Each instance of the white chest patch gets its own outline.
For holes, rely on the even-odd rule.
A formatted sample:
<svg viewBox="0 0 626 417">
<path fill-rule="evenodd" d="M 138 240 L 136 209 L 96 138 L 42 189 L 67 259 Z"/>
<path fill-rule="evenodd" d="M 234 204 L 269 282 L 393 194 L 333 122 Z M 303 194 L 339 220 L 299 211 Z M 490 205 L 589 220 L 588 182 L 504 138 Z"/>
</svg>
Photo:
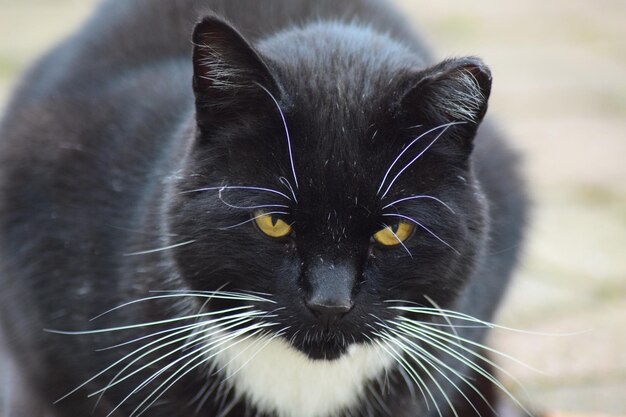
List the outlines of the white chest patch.
<svg viewBox="0 0 626 417">
<path fill-rule="evenodd" d="M 240 342 L 217 355 L 214 359 L 217 365 L 228 378 L 228 383 L 232 384 L 238 396 L 244 397 L 260 410 L 269 413 L 275 412 L 279 417 L 333 417 L 343 409 L 355 405 L 364 394 L 366 382 L 385 376 L 384 372 L 392 366 L 393 360 L 382 348 L 369 345 L 352 345 L 342 357 L 333 361 L 313 361 L 281 339 L 274 339 L 268 343 L 263 340 L 251 338 Z M 259 347 L 264 345 L 264 349 L 257 353 Z"/>
</svg>

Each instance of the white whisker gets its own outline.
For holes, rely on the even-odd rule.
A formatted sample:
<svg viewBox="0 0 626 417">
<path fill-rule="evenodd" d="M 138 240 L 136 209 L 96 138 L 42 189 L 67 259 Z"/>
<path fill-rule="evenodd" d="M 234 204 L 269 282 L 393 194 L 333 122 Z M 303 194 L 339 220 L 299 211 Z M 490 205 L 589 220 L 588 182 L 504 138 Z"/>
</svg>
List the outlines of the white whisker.
<svg viewBox="0 0 626 417">
<path fill-rule="evenodd" d="M 269 212 L 263 213 L 256 216 L 243 222 L 231 226 L 220 228 L 217 229 L 220 230 L 227 230 L 235 228 L 251 222 L 254 221 L 259 218 L 267 215 L 280 214 L 286 215 L 290 214 L 288 212 L 276 211 L 271 211 Z"/>
<path fill-rule="evenodd" d="M 406 197 L 392 202 L 382 207 L 382 211 L 397 204 L 407 201 L 423 199 L 429 199 L 435 201 L 439 203 L 449 210 L 451 213 L 456 214 L 455 212 L 449 205 L 438 198 L 428 195 L 413 195 L 415 196 Z"/>
<path fill-rule="evenodd" d="M 378 321 L 374 323 L 385 329 L 383 335 L 376 330 L 374 334 L 389 342 L 397 342 L 397 340 L 388 333 L 389 330 L 393 331 L 393 329 L 386 325 L 384 321 L 374 314 L 369 314 Z M 418 377 L 427 391 L 440 417 L 442 413 L 437 403 L 427 385 L 419 375 L 408 362 L 402 356 L 402 359 Z M 438 385 L 436 381 L 434 381 L 432 376 L 425 368 L 421 362 L 422 356 L 417 357 L 414 355 L 410 355 L 414 362 L 427 373 L 428 376 Z M 405 351 L 402 345 L 397 345 L 403 353 L 411 353 Z M 424 397 L 427 409 L 429 409 L 428 403 L 425 396 Z M 424 392 L 418 384 L 423 396 Z M 441 387 L 437 387 L 441 390 Z"/>
<path fill-rule="evenodd" d="M 187 334 L 182 337 L 160 345 L 144 353 L 140 356 L 136 358 L 124 367 L 113 379 L 108 385 L 90 394 L 89 397 L 99 394 L 118 384 L 158 362 L 180 351 L 183 351 L 199 343 L 198 340 L 203 340 L 219 333 L 225 329 L 227 330 L 252 321 L 253 317 L 230 317 L 223 323 L 215 324 L 195 334 L 203 334 L 202 338 L 197 338 L 185 343 L 177 348 L 158 358 L 153 360 L 120 379 L 117 379 L 123 372 L 145 357 L 153 353 L 166 347 L 188 339 L 191 335 Z M 205 327 L 206 323 L 198 323 L 199 327 Z"/>
<path fill-rule="evenodd" d="M 545 373 L 529 365 L 518 359 L 483 344 L 461 337 L 455 337 L 444 331 L 435 328 L 431 328 L 428 324 L 411 320 L 404 317 L 399 317 L 398 320 L 402 321 L 403 325 L 420 330 L 427 331 L 431 335 L 440 339 L 442 339 L 485 361 L 499 370 L 513 378 L 507 371 L 483 356 L 461 344 L 465 343 L 485 350 L 516 363 L 528 369 L 543 375 L 545 375 Z M 454 339 L 460 340 L 458 344 Z"/>
<path fill-rule="evenodd" d="M 138 357 L 133 360 L 121 369 L 109 382 L 105 387 L 88 395 L 88 398 L 99 394 L 96 405 L 100 402 L 107 390 L 160 361 L 179 352 L 192 348 L 199 343 L 197 340 L 190 341 L 170 351 L 166 354 L 152 361 L 120 379 L 124 372 L 145 357 L 153 353 L 166 347 L 177 343 L 189 339 L 191 332 L 196 328 L 201 327 L 205 328 L 200 333 L 205 333 L 206 339 L 219 331 L 215 331 L 206 335 L 210 330 L 221 329 L 226 324 L 228 329 L 250 322 L 251 318 L 233 316 L 225 318 L 224 323 L 214 324 L 221 320 L 217 319 L 213 320 L 209 323 L 205 322 L 195 324 L 194 327 L 176 333 L 176 334 L 185 333 L 185 336 L 176 339 L 166 343 L 161 344 Z M 155 343 L 165 340 L 175 335 L 169 335 L 136 350 L 122 359 L 124 360 Z M 213 326 L 207 327 L 208 324 L 213 324 Z"/>
<path fill-rule="evenodd" d="M 176 334 L 190 330 L 196 327 L 202 326 L 204 323 L 193 323 L 182 326 L 176 327 L 172 329 L 168 329 L 156 332 L 143 336 L 121 343 L 114 345 L 96 349 L 95 352 L 101 352 L 114 349 L 136 343 L 140 341 L 155 337 L 164 334 L 171 333 L 170 335 L 157 339 L 160 341 L 171 337 Z M 178 329 L 180 332 L 177 332 Z"/>
<path fill-rule="evenodd" d="M 108 417 L 112 414 L 132 396 L 141 390 L 164 372 L 166 371 L 176 364 L 197 352 L 198 350 L 202 350 L 207 346 L 212 346 L 208 349 L 212 349 L 215 347 L 227 342 L 230 335 L 226 335 L 219 338 L 190 352 L 177 359 L 153 374 L 126 396 L 107 416 Z M 168 356 L 182 350 L 178 348 L 159 358 L 153 361 L 121 379 L 120 379 L 104 388 L 89 395 L 91 396 L 95 395 L 121 382 L 129 377 L 163 359 Z M 205 335 L 201 338 L 196 339 L 193 343 L 197 345 L 200 344 L 199 340 L 204 340 L 219 332 L 218 330 L 210 334 Z M 244 323 L 237 323 L 234 325 L 227 326 L 231 328 Z"/>
<path fill-rule="evenodd" d="M 459 417 L 454 407 L 451 403 L 445 392 L 439 383 L 429 370 L 424 365 L 422 362 L 423 358 L 417 357 L 409 351 L 407 349 L 405 345 L 396 338 L 392 337 L 387 333 L 375 333 L 375 335 L 386 340 L 391 343 L 395 345 L 403 352 L 408 354 L 413 360 L 426 374 L 439 390 L 442 394 L 452 411 L 455 417 Z M 440 416 L 442 417 L 442 413 L 438 406 L 437 401 L 433 398 L 431 392 L 431 397 Z"/>
<path fill-rule="evenodd" d="M 288 128 L 284 114 L 278 102 L 271 92 L 262 85 L 258 83 L 256 83 L 271 99 L 274 103 L 279 113 L 282 120 L 286 137 L 288 148 L 290 162 L 292 170 L 293 178 L 297 190 L 299 186 L 296 174 L 293 155 L 290 136 Z"/>
<path fill-rule="evenodd" d="M 439 409 L 434 397 L 426 384 L 421 377 L 406 360 L 402 355 L 398 353 L 394 347 L 385 339 L 381 338 L 384 345 L 377 339 L 371 339 L 388 354 L 400 365 L 400 367 L 406 371 L 411 379 L 419 389 L 424 399 L 427 409 L 430 409 L 428 400 L 426 396 L 427 391 L 428 396 L 432 401 L 440 417 L 442 417 L 442 413 Z"/>
<path fill-rule="evenodd" d="M 159 343 L 183 333 L 187 333 L 197 327 L 205 326 L 206 322 L 201 323 L 195 323 L 170 329 L 171 334 L 167 335 L 140 347 L 115 362 L 71 391 L 55 401 L 55 404 L 71 395 L 105 373 L 122 363 L 126 360 L 144 350 L 148 349 L 149 347 Z M 176 341 L 185 340 L 189 336 L 186 336 Z M 223 320 L 224 318 L 214 319 L 214 321 Z M 165 345 L 161 345 L 163 348 Z"/>
<path fill-rule="evenodd" d="M 218 193 L 218 197 L 221 202 L 228 207 L 236 209 L 251 210 L 259 209 L 264 208 L 290 208 L 286 205 L 276 204 L 268 204 L 249 206 L 240 206 L 234 205 L 224 200 L 222 195 L 223 189 L 220 189 Z"/>
<path fill-rule="evenodd" d="M 417 349 L 421 357 L 454 387 L 474 410 L 477 414 L 481 417 L 481 413 L 477 409 L 472 402 L 458 386 L 455 382 L 450 379 L 437 365 L 438 364 L 448 370 L 455 375 L 475 392 L 497 416 L 497 413 L 492 406 L 480 391 L 465 377 L 459 372 L 418 344 L 410 339 L 408 334 L 396 331 L 390 328 L 394 335 L 400 338 L 410 345 L 410 349 Z M 416 336 L 416 338 L 430 344 L 426 341 Z"/>
<path fill-rule="evenodd" d="M 393 235 L 394 237 L 398 242 L 404 249 L 411 258 L 413 258 L 413 256 L 412 254 L 403 242 L 397 235 L 389 225 L 383 223 L 383 226 L 389 230 Z"/>
<path fill-rule="evenodd" d="M 288 179 L 282 176 L 279 179 L 279 181 L 289 189 L 291 193 L 295 203 L 298 203 L 297 196 L 296 198 L 295 192 L 291 184 L 288 180 Z"/>
<path fill-rule="evenodd" d="M 465 122 L 458 122 L 454 123 L 451 123 L 444 125 L 438 127 L 444 127 L 443 131 L 438 134 L 433 141 L 432 141 L 415 157 L 398 172 L 390 182 L 385 191 L 381 197 L 383 200 L 389 192 L 391 188 L 395 182 L 401 175 L 404 172 L 415 162 L 428 150 L 429 150 L 431 146 L 435 144 L 438 140 L 452 125 L 464 123 Z"/>
<path fill-rule="evenodd" d="M 456 331 L 456 327 L 452 325 L 452 323 L 449 317 L 444 314 L 445 315 L 442 315 L 444 319 L 449 326 L 459 342 L 460 342 L 460 340 L 458 332 Z M 430 297 L 424 293 L 423 297 L 432 304 L 434 308 L 435 308 L 439 311 L 442 312 L 442 310 L 438 303 Z"/>
<path fill-rule="evenodd" d="M 423 133 L 419 136 L 411 141 L 400 153 L 394 160 L 389 167 L 386 172 L 377 191 L 377 195 L 379 195 L 381 190 L 383 187 L 391 171 L 395 165 L 400 159 L 415 143 L 428 134 L 438 129 L 446 128 L 455 124 L 460 124 L 457 122 L 453 122 L 448 124 L 444 124 L 433 128 Z M 384 194 L 382 198 L 380 199 L 384 198 Z"/>
<path fill-rule="evenodd" d="M 177 294 L 177 296 L 194 296 L 221 299 L 258 302 L 263 302 L 276 303 L 276 302 L 267 298 L 271 296 L 271 294 L 252 291 L 231 291 L 217 290 L 213 291 L 191 290 L 152 290 L 148 293 L 154 293 Z"/>
<path fill-rule="evenodd" d="M 264 328 L 274 326 L 276 323 L 265 323 L 261 324 L 255 324 L 227 335 L 225 340 L 216 345 L 204 350 L 198 355 L 194 357 L 170 376 L 162 383 L 135 408 L 129 417 L 138 417 L 151 407 L 165 392 L 186 375 L 204 363 L 228 349 L 230 349 L 236 345 L 262 332 Z M 213 351 L 231 340 L 235 340 L 234 342 L 216 352 Z M 238 339 L 238 337 L 253 330 L 257 330 L 241 339 Z M 186 370 L 184 370 L 199 359 L 204 359 Z M 144 406 L 155 394 L 157 396 L 150 403 Z M 143 411 L 139 411 L 143 406 Z M 170 383 L 163 389 L 168 382 Z M 206 356 L 209 352 L 210 356 Z M 172 382 L 169 381 L 175 378 Z"/>
<path fill-rule="evenodd" d="M 63 331 L 48 329 L 44 329 L 44 331 L 55 334 L 68 335 L 85 335 L 120 331 L 132 329 L 171 323 L 178 321 L 187 320 L 205 317 L 221 314 L 220 310 L 219 311 L 210 312 L 174 318 L 151 322 L 116 327 L 104 329 L 99 329 L 87 331 Z M 242 306 L 241 309 L 252 308 L 252 306 Z"/>
<path fill-rule="evenodd" d="M 293 200 L 287 195 L 279 191 L 272 189 L 262 187 L 248 186 L 233 186 L 225 185 L 227 186 L 209 187 L 205 187 L 196 189 L 188 190 L 180 192 L 180 194 L 194 193 L 199 192 L 209 191 L 232 190 L 245 190 L 265 192 L 276 194 L 281 196 L 291 201 Z"/>
<path fill-rule="evenodd" d="M 411 222 L 415 224 L 424 230 L 459 255 L 461 253 L 453 247 L 444 240 L 437 235 L 432 231 L 421 223 L 416 220 L 404 215 L 400 214 L 387 213 L 383 213 L 383 217 L 397 217 L 402 218 Z"/>
<path fill-rule="evenodd" d="M 450 318 L 472 322 L 485 327 L 504 330 L 524 334 L 551 337 L 567 337 L 580 335 L 588 332 L 591 330 L 585 330 L 576 332 L 562 333 L 554 333 L 538 332 L 514 328 L 500 325 L 485 321 L 463 313 L 444 309 L 437 309 L 418 306 L 419 307 L 403 306 L 392 306 L 388 308 L 414 313 L 438 316 L 446 315 Z M 409 301 L 401 300 L 386 300 L 385 303 L 418 304 Z"/>
<path fill-rule="evenodd" d="M 286 330 L 290 329 L 290 325 L 286 327 L 281 329 L 277 332 L 271 337 L 267 338 L 264 344 L 248 359 L 238 368 L 223 380 L 226 381 L 234 377 L 239 372 L 249 363 L 275 339 L 282 336 Z M 217 373 L 225 368 L 233 361 L 243 353 L 249 348 L 255 344 L 251 344 L 236 355 L 219 370 L 215 372 Z M 263 339 L 259 337 L 259 341 L 263 341 Z"/>
<path fill-rule="evenodd" d="M 232 300 L 238 300 L 240 299 L 221 294 L 209 297 L 201 294 L 185 293 L 179 294 L 172 294 L 155 296 L 147 297 L 131 301 L 120 305 L 106 311 L 94 317 L 89 320 L 91 322 L 98 320 L 100 318 L 113 312 L 131 305 L 143 302 L 160 299 L 171 298 L 179 298 L 183 297 L 187 298 L 191 298 L 195 297 L 200 298 L 207 298 L 212 299 L 212 298 Z M 251 306 L 241 306 L 237 307 L 234 307 L 234 309 L 240 309 L 251 308 Z M 266 301 L 264 300 L 255 300 L 243 299 L 246 301 Z M 232 311 L 229 310 L 225 312 Z"/>
<path fill-rule="evenodd" d="M 472 369 L 495 385 L 530 416 L 534 415 L 521 404 L 521 403 L 497 378 L 480 366 L 460 353 L 450 348 L 444 343 L 451 344 L 484 361 L 496 369 L 512 378 L 519 386 L 523 386 L 519 381 L 503 368 L 478 353 L 459 344 L 450 339 L 451 335 L 447 334 L 448 339 L 442 337 L 438 337 L 429 331 L 442 332 L 435 329 L 429 329 L 424 326 L 420 329 L 408 328 L 399 323 L 392 323 L 398 326 L 398 330 L 405 330 L 406 334 L 424 341 L 434 347 L 456 359 Z M 445 343 L 439 341 L 437 339 L 445 340 Z"/>
<path fill-rule="evenodd" d="M 195 240 L 191 240 L 187 241 L 159 248 L 147 250 L 135 252 L 123 254 L 124 257 L 126 257 L 142 255 L 155 253 L 168 250 L 173 249 L 191 244 L 197 241 Z"/>
</svg>

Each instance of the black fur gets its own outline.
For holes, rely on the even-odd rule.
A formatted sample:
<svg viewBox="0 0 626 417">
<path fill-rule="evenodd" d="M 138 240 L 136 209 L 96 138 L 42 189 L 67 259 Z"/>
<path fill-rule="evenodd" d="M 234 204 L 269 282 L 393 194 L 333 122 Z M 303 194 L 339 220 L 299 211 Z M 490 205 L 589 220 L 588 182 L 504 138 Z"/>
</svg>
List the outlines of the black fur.
<svg viewBox="0 0 626 417">
<path fill-rule="evenodd" d="M 276 321 L 290 328 L 284 337 L 314 360 L 332 360 L 344 354 L 348 342 L 367 343 L 372 316 L 393 318 L 383 301 L 400 298 L 429 306 L 424 294 L 444 307 L 489 321 L 501 297 L 517 257 L 526 204 L 515 170 L 515 159 L 489 125 L 481 125 L 491 86 L 491 73 L 478 58 L 451 59 L 435 65 L 405 23 L 382 0 L 277 1 L 106 0 L 80 31 L 35 64 L 14 96 L 0 126 L 0 318 L 10 360 L 20 381 L 13 398 L 6 399 L 12 416 L 88 416 L 94 404 L 86 395 L 103 387 L 115 373 L 97 379 L 57 404 L 51 403 L 134 349 L 130 346 L 94 353 L 95 349 L 146 335 L 149 329 L 78 336 L 51 334 L 43 329 L 88 330 L 159 320 L 196 312 L 203 302 L 162 300 L 132 305 L 92 322 L 88 319 L 125 302 L 149 296 L 153 290 L 226 290 L 270 293 L 277 304 L 256 306 L 267 311 L 280 307 Z M 416 194 L 429 194 L 447 203 L 455 214 L 432 200 L 399 203 L 398 212 L 418 220 L 443 241 L 418 226 L 404 248 L 382 248 L 370 238 L 389 219 L 382 216 L 386 203 Z M 419 396 L 413 399 L 395 371 L 389 378 L 394 389 L 374 385 L 387 407 L 353 408 L 350 415 L 436 415 Z M 149 412 L 149 416 L 187 416 L 198 403 L 191 401 L 213 376 L 197 371 L 171 388 Z M 295 234 L 286 240 L 271 241 L 250 223 L 229 229 L 250 219 L 250 211 L 229 207 L 287 203 L 286 221 L 294 224 Z M 349 297 L 354 308 L 328 329 L 305 304 L 314 293 Z M 149 374 L 145 372 L 106 392 L 93 414 L 104 417 Z M 380 184 L 390 164 L 414 138 L 440 125 L 458 121 L 433 142 L 443 128 L 425 136 L 403 155 L 379 193 Z M 277 194 L 232 189 L 188 192 L 207 187 L 246 185 L 276 189 L 291 197 L 286 178 L 296 193 L 291 201 Z M 127 417 L 143 398 L 134 395 L 111 415 Z M 221 401 L 208 399 L 198 415 L 217 416 Z M 381 201 L 394 174 L 423 150 L 423 156 L 400 175 Z M 227 416 L 255 415 L 242 399 Z M 135 256 L 127 254 L 192 241 L 175 249 Z M 461 329 L 463 336 L 481 342 L 485 329 Z M 237 302 L 216 301 L 204 307 L 209 310 L 237 306 Z M 292 144 L 293 165 L 278 104 L 284 114 Z M 455 108 L 471 109 L 461 119 Z M 27 410 L 19 394 L 29 398 Z M 459 81 L 469 73 L 471 84 Z M 459 397 L 450 385 L 448 395 Z"/>
</svg>

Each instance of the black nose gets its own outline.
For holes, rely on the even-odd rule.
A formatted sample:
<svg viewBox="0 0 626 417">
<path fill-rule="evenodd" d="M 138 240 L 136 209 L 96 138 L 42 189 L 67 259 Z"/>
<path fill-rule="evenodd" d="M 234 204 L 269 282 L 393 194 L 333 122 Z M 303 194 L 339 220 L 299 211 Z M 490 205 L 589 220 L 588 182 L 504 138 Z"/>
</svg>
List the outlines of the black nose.
<svg viewBox="0 0 626 417">
<path fill-rule="evenodd" d="M 307 300 L 306 305 L 319 319 L 323 327 L 328 328 L 335 323 L 351 310 L 353 306 L 353 302 L 347 298 L 335 300 L 329 299 L 324 299 L 317 297 L 312 297 L 311 299 Z"/>
</svg>

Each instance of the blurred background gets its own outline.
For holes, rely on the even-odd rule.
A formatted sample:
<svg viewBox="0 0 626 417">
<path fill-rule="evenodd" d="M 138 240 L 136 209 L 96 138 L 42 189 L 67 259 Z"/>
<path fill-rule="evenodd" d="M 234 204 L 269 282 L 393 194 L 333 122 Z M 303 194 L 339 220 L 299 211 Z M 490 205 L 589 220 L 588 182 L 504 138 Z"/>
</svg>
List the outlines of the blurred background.
<svg viewBox="0 0 626 417">
<path fill-rule="evenodd" d="M 524 169 L 535 206 L 520 268 L 497 322 L 527 331 L 555 334 L 550 336 L 500 330 L 492 333 L 492 345 L 542 371 L 536 372 L 509 361 L 502 364 L 523 384 L 526 393 L 508 376 L 501 377 L 517 396 L 534 409 L 551 413 L 626 416 L 626 0 L 526 0 L 521 2 L 482 0 L 394 0 L 425 37 L 439 58 L 462 55 L 479 55 L 493 69 L 494 81 L 490 113 L 524 157 Z M 34 58 L 75 28 L 93 7 L 95 0 L 0 0 L 0 113 L 19 74 Z"/>
</svg>

